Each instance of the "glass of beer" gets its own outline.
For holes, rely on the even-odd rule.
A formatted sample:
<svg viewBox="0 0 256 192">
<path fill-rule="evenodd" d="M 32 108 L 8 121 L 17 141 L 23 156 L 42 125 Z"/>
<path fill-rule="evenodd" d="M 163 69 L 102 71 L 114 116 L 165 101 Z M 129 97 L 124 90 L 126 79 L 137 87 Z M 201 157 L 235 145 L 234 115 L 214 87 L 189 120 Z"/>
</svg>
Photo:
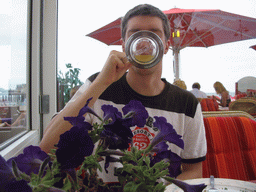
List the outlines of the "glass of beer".
<svg viewBox="0 0 256 192">
<path fill-rule="evenodd" d="M 126 54 L 129 61 L 137 67 L 145 69 L 146 68 L 150 68 L 156 65 L 162 59 L 163 53 L 163 45 L 162 41 L 158 36 L 158 35 L 152 32 L 148 31 L 139 31 L 130 36 L 126 43 L 125 48 Z"/>
</svg>

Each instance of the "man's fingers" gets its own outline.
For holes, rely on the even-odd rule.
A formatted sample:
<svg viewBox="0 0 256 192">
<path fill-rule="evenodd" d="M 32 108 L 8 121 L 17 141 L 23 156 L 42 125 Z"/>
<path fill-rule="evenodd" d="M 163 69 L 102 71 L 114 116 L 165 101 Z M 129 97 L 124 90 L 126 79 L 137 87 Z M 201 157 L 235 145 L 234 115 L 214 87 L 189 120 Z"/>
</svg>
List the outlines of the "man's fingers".
<svg viewBox="0 0 256 192">
<path fill-rule="evenodd" d="M 124 57 L 122 57 L 121 60 L 124 64 L 128 63 L 129 61 L 126 56 Z"/>
</svg>

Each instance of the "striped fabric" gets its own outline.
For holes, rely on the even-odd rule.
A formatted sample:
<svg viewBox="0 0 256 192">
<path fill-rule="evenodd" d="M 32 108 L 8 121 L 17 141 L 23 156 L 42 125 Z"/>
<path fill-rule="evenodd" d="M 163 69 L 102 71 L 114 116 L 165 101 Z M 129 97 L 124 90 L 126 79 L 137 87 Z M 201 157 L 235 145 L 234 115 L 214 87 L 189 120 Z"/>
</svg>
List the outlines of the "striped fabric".
<svg viewBox="0 0 256 192">
<path fill-rule="evenodd" d="M 200 102 L 202 109 L 202 111 L 218 111 L 218 106 L 219 108 L 217 101 L 213 99 L 207 98 L 205 98 L 200 101 Z"/>
<path fill-rule="evenodd" d="M 206 161 L 203 162 L 203 177 L 208 178 L 212 175 L 218 178 L 227 178 L 241 180 L 256 180 L 256 122 L 248 118 L 244 117 L 205 117 L 204 122 L 206 131 L 207 145 L 207 151 Z"/>
</svg>

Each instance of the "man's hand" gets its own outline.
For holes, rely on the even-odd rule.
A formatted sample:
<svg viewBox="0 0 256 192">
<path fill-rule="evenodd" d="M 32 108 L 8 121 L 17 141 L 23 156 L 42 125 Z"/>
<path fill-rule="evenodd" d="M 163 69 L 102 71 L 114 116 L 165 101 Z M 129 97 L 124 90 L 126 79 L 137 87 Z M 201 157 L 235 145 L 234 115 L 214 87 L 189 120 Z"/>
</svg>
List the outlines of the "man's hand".
<svg viewBox="0 0 256 192">
<path fill-rule="evenodd" d="M 182 173 L 176 178 L 182 180 L 183 180 L 199 178 L 202 178 L 202 162 L 198 162 L 200 163 L 190 164 L 182 163 Z"/>
<path fill-rule="evenodd" d="M 126 55 L 124 52 L 112 51 L 111 51 L 109 56 L 102 70 L 98 76 L 97 79 L 97 81 L 99 81 L 103 83 L 108 86 L 112 84 L 114 82 L 120 79 L 130 67 L 132 65 L 128 60 L 126 57 Z"/>
</svg>

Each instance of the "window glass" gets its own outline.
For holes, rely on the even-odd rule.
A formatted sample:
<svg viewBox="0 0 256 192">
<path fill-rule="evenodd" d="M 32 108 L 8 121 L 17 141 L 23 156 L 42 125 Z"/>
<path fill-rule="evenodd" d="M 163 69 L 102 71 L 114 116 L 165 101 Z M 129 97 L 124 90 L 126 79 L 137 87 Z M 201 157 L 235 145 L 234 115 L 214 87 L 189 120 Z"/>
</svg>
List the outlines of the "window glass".
<svg viewBox="0 0 256 192">
<path fill-rule="evenodd" d="M 28 0 L 5 0 L 0 2 L 0 61 L 1 65 L 0 86 L 0 148 L 2 148 L 7 142 L 28 130 L 26 114 L 27 106 L 27 93 L 28 89 L 27 78 L 27 64 L 28 56 L 27 52 L 28 32 Z"/>
</svg>

